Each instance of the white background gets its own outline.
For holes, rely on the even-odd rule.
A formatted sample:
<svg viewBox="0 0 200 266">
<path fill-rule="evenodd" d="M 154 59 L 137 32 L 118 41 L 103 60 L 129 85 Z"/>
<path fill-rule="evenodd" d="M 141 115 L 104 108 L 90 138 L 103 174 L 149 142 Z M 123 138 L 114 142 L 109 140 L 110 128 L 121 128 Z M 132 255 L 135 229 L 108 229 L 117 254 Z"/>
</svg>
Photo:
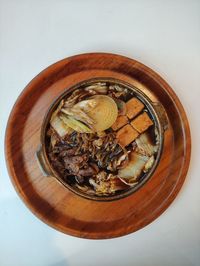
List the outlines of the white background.
<svg viewBox="0 0 200 266">
<path fill-rule="evenodd" d="M 200 129 L 199 109 L 200 105 L 200 1 L 191 0 L 187 1 L 131 1 L 103 0 L 99 1 L 39 0 L 26 1 L 20 0 L 0 0 L 0 121 L 1 125 L 0 134 L 1 147 L 0 170 L 0 266 L 104 266 L 153 266 L 157 265 L 168 266 L 185 266 L 200 265 L 200 173 L 199 169 Z M 36 218 L 25 206 L 14 191 L 8 176 L 5 164 L 3 147 L 5 129 L 9 113 L 20 92 L 33 77 L 49 65 L 63 58 L 76 54 L 97 51 L 118 53 L 136 59 L 151 67 L 163 77 L 173 88 L 184 105 L 190 122 L 193 145 L 191 165 L 184 186 L 176 199 L 168 209 L 154 222 L 138 232 L 117 239 L 96 241 L 80 239 L 62 234 L 49 227 Z"/>
</svg>

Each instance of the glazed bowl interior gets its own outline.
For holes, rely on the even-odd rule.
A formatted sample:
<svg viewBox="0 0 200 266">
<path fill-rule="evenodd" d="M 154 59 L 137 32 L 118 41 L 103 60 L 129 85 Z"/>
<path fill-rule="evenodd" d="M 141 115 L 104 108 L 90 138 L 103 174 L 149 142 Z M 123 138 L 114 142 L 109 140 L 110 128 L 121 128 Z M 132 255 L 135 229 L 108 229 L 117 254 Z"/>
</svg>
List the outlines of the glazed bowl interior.
<svg viewBox="0 0 200 266">
<path fill-rule="evenodd" d="M 117 200 L 125 197 L 135 192 L 145 184 L 152 176 L 160 160 L 161 155 L 163 146 L 164 131 L 159 115 L 154 106 L 154 103 L 141 91 L 137 88 L 123 81 L 111 78 L 92 78 L 94 79 L 87 80 L 79 83 L 72 87 L 65 90 L 52 104 L 48 110 L 44 118 L 41 130 L 41 142 L 42 150 L 46 166 L 50 169 L 51 175 L 59 181 L 63 185 L 68 189 L 77 195 L 91 200 L 102 201 L 108 201 Z M 138 184 L 123 191 L 117 192 L 113 195 L 105 196 L 90 195 L 83 192 L 77 188 L 73 187 L 62 179 L 58 172 L 53 168 L 48 158 L 47 152 L 47 148 L 46 134 L 51 116 L 57 107 L 59 103 L 64 97 L 66 98 L 73 90 L 80 89 L 84 86 L 90 85 L 97 82 L 108 82 L 112 84 L 118 84 L 125 88 L 132 90 L 136 96 L 147 108 L 150 114 L 153 121 L 154 121 L 154 125 L 158 133 L 158 144 L 159 142 L 158 150 L 156 156 L 155 161 L 152 167 L 143 177 Z"/>
</svg>

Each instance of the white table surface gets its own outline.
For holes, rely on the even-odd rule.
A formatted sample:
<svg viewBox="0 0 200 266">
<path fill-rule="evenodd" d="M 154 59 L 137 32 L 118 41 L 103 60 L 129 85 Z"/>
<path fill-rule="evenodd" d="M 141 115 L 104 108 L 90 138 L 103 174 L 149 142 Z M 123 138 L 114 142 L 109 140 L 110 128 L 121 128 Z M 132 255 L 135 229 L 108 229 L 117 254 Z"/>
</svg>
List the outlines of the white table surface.
<svg viewBox="0 0 200 266">
<path fill-rule="evenodd" d="M 200 97 L 200 1 L 141 1 L 122 1 L 112 0 L 108 1 L 54 0 L 15 0 L 0 0 L 0 121 L 1 125 L 0 136 L 1 153 L 0 160 L 0 266 L 99 266 L 103 265 L 116 266 L 153 266 L 157 265 L 168 266 L 183 266 L 200 265 L 200 175 L 199 171 L 200 163 L 200 121 L 199 117 Z M 178 196 L 172 204 L 158 219 L 138 232 L 120 238 L 100 241 L 80 239 L 63 234 L 49 227 L 34 216 L 25 206 L 16 193 L 11 183 L 6 169 L 3 149 L 5 129 L 9 113 L 20 92 L 33 77 L 49 65 L 63 58 L 76 54 L 93 51 L 113 52 L 137 59 L 155 70 L 172 86 L 185 107 L 191 127 L 193 146 L 190 168 L 184 185 Z"/>
</svg>

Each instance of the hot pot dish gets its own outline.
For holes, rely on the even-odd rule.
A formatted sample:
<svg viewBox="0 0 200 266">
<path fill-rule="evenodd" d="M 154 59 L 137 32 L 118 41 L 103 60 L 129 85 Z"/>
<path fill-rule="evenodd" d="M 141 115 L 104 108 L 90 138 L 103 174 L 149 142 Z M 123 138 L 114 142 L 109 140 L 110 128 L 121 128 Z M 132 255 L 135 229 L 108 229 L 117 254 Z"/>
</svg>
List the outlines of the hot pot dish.
<svg viewBox="0 0 200 266">
<path fill-rule="evenodd" d="M 41 131 L 41 145 L 37 153 L 38 159 L 43 172 L 47 176 L 53 176 L 67 188 L 79 195 L 89 199 L 101 201 L 118 199 L 129 195 L 137 190 L 149 180 L 153 174 L 160 160 L 163 145 L 164 133 L 167 127 L 167 119 L 165 111 L 160 103 L 154 103 L 143 93 L 138 89 L 126 83 L 117 80 L 116 79 L 94 79 L 82 82 L 67 90 L 55 100 L 45 116 Z"/>
</svg>

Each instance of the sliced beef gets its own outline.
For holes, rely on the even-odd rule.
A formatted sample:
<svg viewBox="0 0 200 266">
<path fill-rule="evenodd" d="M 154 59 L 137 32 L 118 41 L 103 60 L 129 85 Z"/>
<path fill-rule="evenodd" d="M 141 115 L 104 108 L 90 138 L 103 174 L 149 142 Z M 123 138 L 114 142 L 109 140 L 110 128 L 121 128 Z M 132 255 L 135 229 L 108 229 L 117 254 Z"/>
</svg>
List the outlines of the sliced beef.
<svg viewBox="0 0 200 266">
<path fill-rule="evenodd" d="M 67 156 L 72 156 L 76 154 L 77 148 L 70 148 L 72 149 L 67 149 L 62 151 L 59 153 L 59 157 L 63 158 Z"/>
<path fill-rule="evenodd" d="M 57 156 L 52 152 L 50 152 L 49 155 L 49 157 L 53 166 L 59 173 L 63 174 L 65 170 L 65 167 L 64 166 Z"/>
<path fill-rule="evenodd" d="M 88 165 L 87 168 L 83 169 L 85 168 L 79 170 L 78 173 L 78 175 L 85 177 L 89 176 L 93 176 L 93 175 L 97 174 L 97 172 L 93 167 Z"/>
<path fill-rule="evenodd" d="M 116 133 L 111 131 L 110 133 L 109 131 L 104 134 L 99 135 L 97 134 L 91 134 L 74 132 L 58 142 L 56 144 L 52 149 L 51 153 L 55 155 L 50 158 L 54 167 L 67 179 L 73 175 L 77 183 L 81 184 L 86 181 L 88 177 L 94 176 L 103 170 L 108 170 L 114 172 L 121 168 L 121 167 L 128 158 L 126 155 L 122 161 L 122 155 L 127 153 L 126 149 L 122 149 L 116 142 Z"/>
</svg>

